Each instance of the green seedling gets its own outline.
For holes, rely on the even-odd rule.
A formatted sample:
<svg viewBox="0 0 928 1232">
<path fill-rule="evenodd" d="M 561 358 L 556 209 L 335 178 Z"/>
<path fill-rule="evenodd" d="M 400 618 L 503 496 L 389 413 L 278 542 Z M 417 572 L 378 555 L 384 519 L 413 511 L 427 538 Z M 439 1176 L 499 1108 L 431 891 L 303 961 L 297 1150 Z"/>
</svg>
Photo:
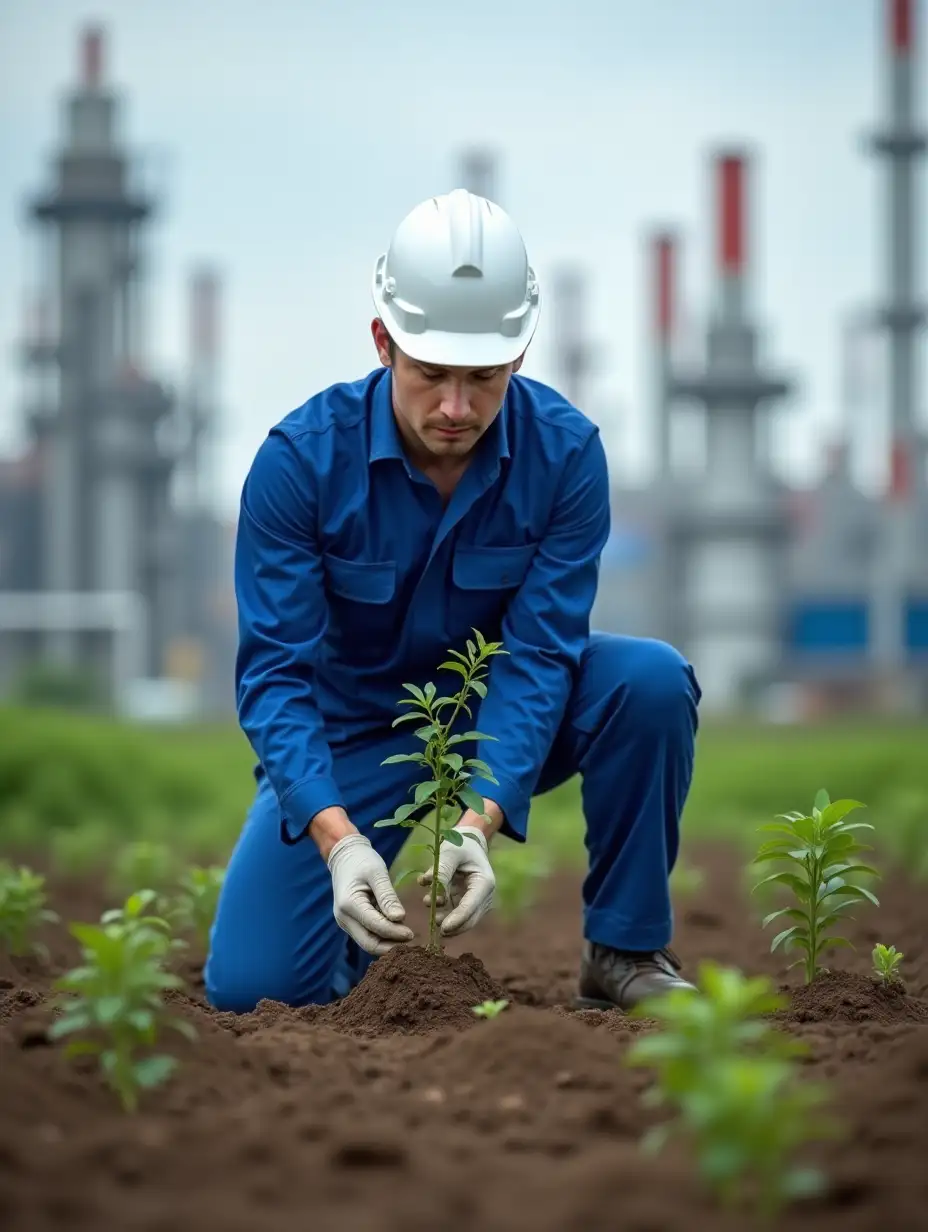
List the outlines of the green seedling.
<svg viewBox="0 0 928 1232">
<path fill-rule="evenodd" d="M 628 1064 L 655 1070 L 656 1082 L 644 1097 L 647 1106 L 669 1108 L 676 1118 L 651 1129 L 641 1143 L 646 1152 L 656 1155 L 672 1136 L 684 1136 L 693 1143 L 702 1179 L 722 1203 L 729 1205 L 746 1204 L 762 1215 L 772 1216 L 790 1199 L 820 1191 L 824 1179 L 814 1170 L 793 1164 L 793 1157 L 807 1141 L 833 1133 L 834 1125 L 816 1114 L 828 1096 L 825 1087 L 802 1082 L 796 1060 L 807 1051 L 800 1042 L 786 1037 L 761 1017 L 786 1005 L 766 978 L 747 978 L 738 971 L 707 962 L 700 965 L 696 989 L 681 989 L 650 999 L 633 1011 L 633 1017 L 655 1019 L 659 1029 L 640 1038 L 627 1053 Z"/>
<path fill-rule="evenodd" d="M 394 721 L 394 727 L 406 722 L 421 723 L 414 735 L 425 744 L 424 752 L 397 754 L 384 759 L 383 765 L 407 762 L 419 764 L 431 775 L 413 787 L 414 800 L 397 808 L 393 816 L 374 823 L 378 827 L 401 826 L 408 829 L 418 828 L 430 836 L 428 843 L 412 845 L 428 851 L 431 863 L 431 884 L 429 898 L 429 951 L 442 951 L 442 939 L 437 915 L 438 895 L 450 898 L 450 888 L 439 886 L 438 871 L 442 842 L 449 842 L 460 847 L 469 835 L 462 835 L 454 826 L 462 807 L 484 816 L 484 799 L 468 784 L 476 775 L 496 784 L 489 765 L 477 758 L 464 759 L 454 748 L 459 744 L 493 738 L 476 731 L 452 734 L 456 722 L 463 713 L 474 720 L 468 701 L 472 693 L 483 699 L 487 694 L 487 662 L 491 657 L 507 653 L 500 643 L 488 642 L 474 629 L 475 641 L 467 640 L 467 655 L 451 649 L 450 656 L 438 669 L 454 672 L 463 678 L 459 691 L 455 695 L 438 697 L 435 683 L 427 683 L 423 689 L 411 683 L 403 686 L 412 696 L 397 703 L 412 708 Z"/>
<path fill-rule="evenodd" d="M 490 856 L 496 883 L 494 899 L 495 908 L 503 919 L 508 921 L 518 919 L 533 905 L 539 885 L 551 872 L 551 862 L 549 857 L 542 849 L 511 842 L 501 844 L 498 839 Z"/>
<path fill-rule="evenodd" d="M 509 1003 L 507 999 L 502 999 L 498 1000 L 488 1000 L 478 1005 L 472 1007 L 472 1011 L 476 1016 L 487 1019 L 492 1019 L 498 1016 L 507 1007 Z"/>
<path fill-rule="evenodd" d="M 22 957 L 31 953 L 47 958 L 47 948 L 35 939 L 35 933 L 44 922 L 57 922 L 58 915 L 46 907 L 45 877 L 24 866 L 16 867 L 3 860 L 0 864 L 0 941 L 11 956 Z"/>
<path fill-rule="evenodd" d="M 828 931 L 841 917 L 844 910 L 854 902 L 867 901 L 879 906 L 878 900 L 871 891 L 848 879 L 858 875 L 879 876 L 877 870 L 859 861 L 860 852 L 872 849 L 858 843 L 855 831 L 874 828 L 867 823 L 846 821 L 847 814 L 864 806 L 855 800 L 830 801 L 824 789 L 817 794 L 811 817 L 797 812 L 780 815 L 781 820 L 760 828 L 779 836 L 761 845 L 753 863 L 776 862 L 785 863 L 787 867 L 765 877 L 754 887 L 783 886 L 792 891 L 798 904 L 773 911 L 763 918 L 762 928 L 781 917 L 796 922 L 773 937 L 771 952 L 781 947 L 801 949 L 805 955 L 789 966 L 803 966 L 806 984 L 810 984 L 822 969 L 820 958 L 825 949 L 852 945 L 846 938 L 828 935 Z"/>
<path fill-rule="evenodd" d="M 203 951 L 208 947 L 211 927 L 215 916 L 219 897 L 226 870 L 220 866 L 201 867 L 191 866 L 181 876 L 179 886 L 180 892 L 169 908 L 171 921 L 177 929 L 194 933 Z"/>
<path fill-rule="evenodd" d="M 898 969 L 904 957 L 903 953 L 897 951 L 896 946 L 887 946 L 878 942 L 874 947 L 872 953 L 872 959 L 874 972 L 877 978 L 886 983 L 891 983 L 900 979 Z"/>
<path fill-rule="evenodd" d="M 127 1113 L 137 1111 L 141 1091 L 163 1084 L 175 1070 L 177 1062 L 172 1056 L 152 1053 L 162 1029 L 172 1028 L 192 1040 L 197 1036 L 190 1024 L 167 1013 L 163 994 L 184 987 L 182 978 L 164 968 L 170 953 L 184 944 L 172 937 L 166 920 L 145 913 L 155 900 L 154 891 L 144 891 L 131 896 L 122 907 L 104 913 L 99 924 L 72 924 L 69 930 L 81 946 L 83 964 L 62 976 L 55 984 L 61 995 L 56 1004 L 64 1011 L 48 1030 L 52 1040 L 73 1036 L 66 1048 L 66 1056 L 98 1056 L 99 1069 Z"/>
<path fill-rule="evenodd" d="M 147 886 L 159 891 L 164 891 L 176 875 L 176 861 L 171 849 L 166 845 L 146 840 L 137 840 L 129 843 L 119 851 L 114 861 L 110 877 L 110 887 L 118 893 L 127 893 L 139 886 Z"/>
</svg>

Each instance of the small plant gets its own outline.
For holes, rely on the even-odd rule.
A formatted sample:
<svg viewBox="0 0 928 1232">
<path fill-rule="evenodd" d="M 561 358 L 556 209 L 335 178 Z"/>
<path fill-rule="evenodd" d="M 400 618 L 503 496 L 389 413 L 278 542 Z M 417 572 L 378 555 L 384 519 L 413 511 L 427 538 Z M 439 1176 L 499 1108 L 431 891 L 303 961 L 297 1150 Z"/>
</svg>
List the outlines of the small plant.
<svg viewBox="0 0 928 1232">
<path fill-rule="evenodd" d="M 150 1053 L 162 1028 L 171 1028 L 191 1039 L 197 1038 L 191 1024 L 167 1014 L 163 997 L 167 991 L 183 988 L 183 980 L 163 966 L 171 952 L 185 944 L 172 937 L 166 920 L 145 913 L 155 900 L 154 891 L 143 891 L 129 897 L 122 907 L 105 912 L 99 925 L 73 924 L 69 930 L 81 945 L 83 964 L 67 973 L 55 983 L 62 995 L 57 1003 L 64 1013 L 49 1028 L 50 1040 L 76 1036 L 66 1047 L 67 1056 L 96 1055 L 104 1078 L 128 1113 L 137 1110 L 140 1091 L 161 1085 L 177 1067 L 175 1057 Z"/>
<path fill-rule="evenodd" d="M 886 983 L 892 983 L 900 980 L 898 969 L 904 957 L 903 953 L 897 951 L 896 946 L 887 946 L 878 942 L 874 947 L 872 953 L 872 959 L 875 976 L 880 980 Z"/>
<path fill-rule="evenodd" d="M 826 1088 L 801 1081 L 794 1059 L 806 1052 L 803 1044 L 780 1033 L 760 1016 L 786 1005 L 765 978 L 746 978 L 738 971 L 707 962 L 700 966 L 697 989 L 677 989 L 641 1004 L 632 1015 L 657 1020 L 659 1030 L 638 1040 L 628 1052 L 628 1064 L 656 1070 L 656 1083 L 644 1097 L 650 1107 L 671 1107 L 677 1119 L 654 1127 L 643 1139 L 643 1149 L 655 1155 L 673 1134 L 685 1134 L 694 1144 L 701 1176 L 720 1201 L 727 1205 L 747 1203 L 762 1215 L 774 1215 L 787 1200 L 820 1191 L 824 1180 L 815 1170 L 793 1164 L 793 1156 L 807 1141 L 833 1133 L 834 1124 L 814 1115 L 827 1098 Z"/>
<path fill-rule="evenodd" d="M 46 907 L 45 877 L 24 866 L 16 867 L 3 860 L 0 864 L 0 940 L 11 956 L 22 957 L 32 953 L 47 958 L 47 949 L 35 939 L 35 933 L 44 922 L 58 922 L 58 915 Z"/>
<path fill-rule="evenodd" d="M 773 937 L 771 952 L 781 947 L 802 949 L 804 956 L 789 966 L 804 966 L 805 981 L 808 985 L 822 969 L 819 959 L 826 948 L 852 945 L 844 937 L 827 935 L 846 907 L 855 902 L 867 901 L 879 906 L 878 900 L 871 891 L 850 881 L 850 877 L 860 874 L 878 876 L 877 870 L 859 861 L 860 852 L 872 849 L 857 842 L 854 831 L 874 828 L 867 823 L 845 821 L 846 816 L 863 805 L 853 800 L 830 801 L 824 789 L 817 794 L 811 817 L 797 812 L 781 815 L 781 821 L 761 827 L 762 831 L 773 832 L 780 836 L 762 844 L 753 863 L 783 862 L 787 867 L 765 877 L 754 886 L 755 891 L 769 885 L 784 886 L 792 891 L 799 904 L 774 911 L 764 917 L 762 928 L 776 919 L 785 917 L 796 922 Z"/>
<path fill-rule="evenodd" d="M 537 889 L 541 881 L 551 873 L 550 857 L 540 848 L 509 842 L 503 844 L 496 842 L 491 858 L 496 884 L 494 903 L 503 920 L 513 920 L 524 914 L 534 902 Z"/>
<path fill-rule="evenodd" d="M 205 950 L 209 944 L 210 932 L 217 908 L 218 900 L 226 870 L 220 866 L 201 867 L 193 866 L 182 872 L 179 884 L 180 892 L 169 909 L 171 922 L 180 930 L 192 932 L 196 937 L 201 948 Z"/>
<path fill-rule="evenodd" d="M 472 1007 L 472 1011 L 476 1016 L 487 1019 L 492 1019 L 498 1016 L 507 1007 L 509 1003 L 507 999 L 502 999 L 498 1000 L 488 1000 L 478 1005 Z"/>
<path fill-rule="evenodd" d="M 129 843 L 120 850 L 115 858 L 109 880 L 112 888 L 118 893 L 127 893 L 139 886 L 145 886 L 160 891 L 164 890 L 174 878 L 176 870 L 175 858 L 170 848 L 163 844 L 145 840 L 138 840 Z"/>
<path fill-rule="evenodd" d="M 392 817 L 375 822 L 376 827 L 401 826 L 408 829 L 419 828 L 431 837 L 427 843 L 412 845 L 428 851 L 431 862 L 431 883 L 429 899 L 429 951 L 441 952 L 442 941 L 437 912 L 439 889 L 450 897 L 448 887 L 440 887 L 438 873 L 442 842 L 461 846 L 470 835 L 462 835 L 454 826 L 462 806 L 483 816 L 484 800 L 468 783 L 476 775 L 496 784 L 489 765 L 477 758 L 464 759 L 453 747 L 462 743 L 494 738 L 475 731 L 452 734 L 455 723 L 462 713 L 473 719 L 468 700 L 472 693 L 485 699 L 487 662 L 493 656 L 507 653 L 500 643 L 488 642 L 474 629 L 475 641 L 466 641 L 467 655 L 451 649 L 451 658 L 440 665 L 439 670 L 453 671 L 463 678 L 460 690 L 455 695 L 439 697 L 434 683 L 427 683 L 423 689 L 410 683 L 403 686 L 412 696 L 397 703 L 413 709 L 393 721 L 392 727 L 408 721 L 422 723 L 414 735 L 426 744 L 424 752 L 392 755 L 380 764 L 412 762 L 423 766 L 432 776 L 414 786 L 414 802 L 401 805 Z"/>
</svg>

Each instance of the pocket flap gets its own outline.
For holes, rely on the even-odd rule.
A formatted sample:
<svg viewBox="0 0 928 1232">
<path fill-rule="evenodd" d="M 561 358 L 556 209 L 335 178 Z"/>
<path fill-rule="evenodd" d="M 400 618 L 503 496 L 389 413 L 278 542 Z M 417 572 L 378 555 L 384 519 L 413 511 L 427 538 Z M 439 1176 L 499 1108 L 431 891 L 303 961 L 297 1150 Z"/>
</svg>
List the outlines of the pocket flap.
<svg viewBox="0 0 928 1232">
<path fill-rule="evenodd" d="M 455 586 L 467 590 L 492 590 L 516 588 L 522 584 L 538 546 L 535 542 L 523 545 L 500 547 L 458 547 L 453 564 L 453 578 Z"/>
<path fill-rule="evenodd" d="M 327 586 L 334 593 L 344 598 L 362 603 L 377 604 L 386 604 L 394 597 L 396 589 L 396 563 L 392 561 L 384 562 L 371 562 L 347 560 L 325 552 L 323 557 Z"/>
</svg>

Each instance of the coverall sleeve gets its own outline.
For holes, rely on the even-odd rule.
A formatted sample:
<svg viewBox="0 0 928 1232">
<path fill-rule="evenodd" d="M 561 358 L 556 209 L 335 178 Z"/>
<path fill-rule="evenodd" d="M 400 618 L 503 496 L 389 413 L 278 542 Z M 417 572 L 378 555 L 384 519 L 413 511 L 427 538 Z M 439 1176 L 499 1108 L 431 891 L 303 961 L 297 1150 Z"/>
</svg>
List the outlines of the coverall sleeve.
<svg viewBox="0 0 928 1232">
<path fill-rule="evenodd" d="M 243 487 L 236 541 L 234 573 L 239 635 L 235 677 L 239 721 L 280 802 L 283 816 L 282 838 L 291 844 L 301 838 L 314 815 L 325 807 L 345 805 L 333 774 L 333 762 L 314 692 L 314 662 L 328 623 L 322 560 L 317 541 L 317 490 L 311 470 L 302 463 L 293 443 L 285 433 L 274 429 L 259 448 Z"/>
<path fill-rule="evenodd" d="M 487 695 L 480 707 L 476 728 L 496 740 L 479 742 L 477 752 L 499 781 L 498 785 L 482 778 L 472 780 L 474 790 L 498 803 L 505 816 L 502 832 L 519 841 L 525 838 L 532 794 L 565 712 L 576 671 L 590 633 L 590 615 L 596 593 L 600 557 L 610 531 L 609 477 L 605 452 L 598 432 L 592 435 L 576 458 L 566 478 L 550 522 L 523 583 L 509 607 L 502 626 L 502 641 L 508 653 L 491 659 Z"/>
</svg>

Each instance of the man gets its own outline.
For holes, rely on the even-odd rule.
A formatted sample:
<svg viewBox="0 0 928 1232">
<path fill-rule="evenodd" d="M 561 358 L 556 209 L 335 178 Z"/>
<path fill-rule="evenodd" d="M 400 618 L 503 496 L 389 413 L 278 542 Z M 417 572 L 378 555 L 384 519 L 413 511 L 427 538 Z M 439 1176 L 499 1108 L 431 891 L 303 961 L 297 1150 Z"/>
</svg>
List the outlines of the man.
<svg viewBox="0 0 928 1232">
<path fill-rule="evenodd" d="M 498 741 L 478 747 L 498 783 L 474 780 L 486 812 L 464 811 L 459 822 L 477 841 L 444 845 L 441 882 L 463 888 L 443 914 L 442 933 L 449 938 L 473 928 L 490 908 L 495 884 L 487 847 L 496 833 L 524 842 L 531 798 L 580 773 L 589 857 L 577 1004 L 631 1007 L 646 995 L 686 984 L 668 947 L 672 928 L 668 878 L 677 855 L 679 821 L 691 779 L 699 690 L 691 668 L 673 648 L 659 641 L 590 633 L 600 555 L 609 534 L 609 479 L 597 428 L 553 389 L 517 375 L 538 321 L 541 294 L 520 233 L 504 210 L 459 189 L 421 204 L 402 221 L 374 270 L 372 334 L 381 367 L 354 384 L 338 384 L 315 396 L 273 428 L 259 449 L 243 486 L 235 566 L 240 633 L 236 678 L 240 722 L 258 758 L 256 798 L 230 861 L 216 916 L 205 976 L 213 1005 L 243 1013 L 264 997 L 292 1004 L 326 1003 L 349 992 L 375 956 L 414 940 L 388 870 L 408 832 L 373 825 L 408 800 L 416 766 L 380 764 L 410 746 L 407 726 L 392 728 L 403 683 L 434 680 L 437 666 L 477 628 L 509 652 L 490 661 L 489 692 L 475 723 Z"/>
</svg>

